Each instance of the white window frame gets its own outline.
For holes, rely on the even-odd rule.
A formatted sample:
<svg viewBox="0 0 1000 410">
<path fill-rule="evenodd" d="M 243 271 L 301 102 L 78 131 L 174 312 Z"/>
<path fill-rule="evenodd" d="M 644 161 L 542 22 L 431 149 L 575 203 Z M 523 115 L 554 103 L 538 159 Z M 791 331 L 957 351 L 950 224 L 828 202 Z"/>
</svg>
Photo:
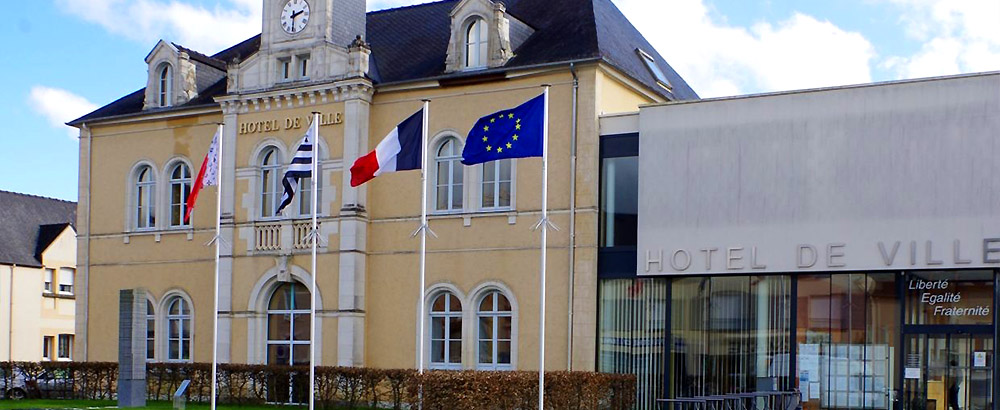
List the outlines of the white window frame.
<svg viewBox="0 0 1000 410">
<path fill-rule="evenodd" d="M 54 289 L 55 269 L 51 268 L 46 268 L 44 273 L 43 284 L 43 294 L 54 294 Z"/>
<path fill-rule="evenodd" d="M 173 83 L 172 68 L 170 64 L 165 63 L 160 66 L 157 72 L 157 85 L 158 89 L 157 98 L 158 105 L 161 107 L 168 107 L 172 105 L 172 93 Z"/>
<path fill-rule="evenodd" d="M 484 68 L 488 65 L 489 57 L 489 33 L 488 24 L 484 18 L 478 16 L 471 19 L 464 27 L 463 33 L 464 55 L 464 62 L 463 67 L 467 69 L 477 69 Z"/>
<path fill-rule="evenodd" d="M 43 344 L 42 357 L 44 360 L 51 361 L 53 357 L 52 356 L 53 349 L 54 345 L 54 336 L 43 336 Z"/>
<path fill-rule="evenodd" d="M 286 57 L 282 58 L 278 58 L 278 72 L 277 74 L 279 82 L 284 82 L 291 81 L 293 78 L 294 70 L 292 65 L 292 61 L 291 57 Z"/>
<path fill-rule="evenodd" d="M 133 192 L 132 194 L 133 200 L 131 224 L 136 231 L 156 230 L 156 209 L 157 197 L 156 192 L 157 188 L 155 171 L 153 166 L 146 164 L 141 164 L 134 172 Z M 149 177 L 143 180 L 144 175 Z"/>
<path fill-rule="evenodd" d="M 193 184 L 193 179 L 192 168 L 186 163 L 182 161 L 178 161 L 168 168 L 168 174 L 169 180 L 167 196 L 168 204 L 168 225 L 172 228 L 180 228 L 191 227 L 190 223 L 185 223 L 184 216 L 187 210 L 187 203 Z M 174 202 L 174 189 L 179 186 L 181 190 L 180 200 L 179 204 Z M 179 208 L 178 220 L 174 220 L 174 212 L 175 208 Z M 179 170 L 183 171 L 180 177 L 174 175 Z"/>
<path fill-rule="evenodd" d="M 310 56 L 311 55 L 307 54 L 296 56 L 296 65 L 297 75 L 298 79 L 305 80 L 310 78 L 308 71 L 309 67 Z"/>
<path fill-rule="evenodd" d="M 466 186 L 465 166 L 461 164 L 462 152 L 463 145 L 461 139 L 449 135 L 439 140 L 434 146 L 434 167 L 433 171 L 434 179 L 433 181 L 434 187 L 433 197 L 429 199 L 435 213 L 460 213 L 465 209 L 466 201 L 464 190 Z M 448 162 L 448 170 L 449 174 L 446 184 L 442 185 L 438 184 L 439 178 L 440 164 Z M 440 189 L 447 189 L 448 204 L 444 207 L 439 207 L 438 198 Z M 441 155 L 440 152 L 449 143 L 454 143 L 454 154 Z M 454 202 L 456 189 L 459 190 L 458 195 L 462 203 L 457 206 Z M 456 176 L 461 176 L 461 183 L 456 183 Z"/>
<path fill-rule="evenodd" d="M 516 357 L 517 334 L 516 329 L 516 306 L 509 294 L 499 289 L 491 288 L 484 290 L 475 300 L 475 327 L 473 331 L 475 343 L 475 365 L 477 370 L 505 371 L 513 370 Z M 480 321 L 485 318 L 492 318 L 492 338 L 487 341 L 493 345 L 491 363 L 480 363 L 480 343 L 484 341 L 480 336 Z M 509 318 L 511 322 L 511 330 L 510 339 L 499 339 L 499 318 Z M 498 346 L 500 342 L 510 342 L 510 363 L 499 363 Z M 506 298 L 511 307 L 511 311 L 499 311 L 499 299 L 492 296 L 499 295 Z M 480 304 L 487 298 L 493 298 L 491 311 L 480 311 Z"/>
<path fill-rule="evenodd" d="M 514 208 L 515 201 L 516 171 L 516 161 L 513 159 L 502 159 L 483 163 L 479 168 L 479 182 L 478 186 L 479 190 L 479 196 L 477 204 L 480 210 L 487 211 L 506 211 Z M 492 182 L 493 187 L 494 203 L 491 207 L 485 204 L 487 184 L 486 178 L 488 167 L 492 167 L 494 178 Z M 500 185 L 504 182 L 508 182 L 510 187 L 509 198 L 509 203 L 505 205 L 500 205 Z M 504 162 L 508 163 L 510 167 L 510 180 L 500 180 L 499 177 L 500 168 Z"/>
<path fill-rule="evenodd" d="M 194 331 L 193 317 L 194 315 L 193 306 L 188 299 L 180 295 L 173 295 L 166 299 L 165 323 L 166 331 L 165 345 L 166 349 L 167 361 L 172 362 L 193 362 L 193 335 Z M 178 342 L 178 347 L 177 351 L 180 357 L 173 357 L 170 346 L 174 342 Z M 179 313 L 174 314 L 172 308 L 175 303 L 181 303 Z M 171 331 L 175 324 L 182 330 L 176 335 Z M 184 322 L 188 322 L 188 334 L 185 336 L 183 332 Z M 186 306 L 188 313 L 183 313 Z"/>
<path fill-rule="evenodd" d="M 156 362 L 156 354 L 159 351 L 156 336 L 160 332 L 157 332 L 157 325 L 156 306 L 151 299 L 147 299 L 147 313 L 146 311 L 147 328 L 146 341 L 147 339 L 146 362 Z M 150 346 L 152 346 L 152 355 L 150 355 Z"/>
<path fill-rule="evenodd" d="M 59 334 L 57 340 L 57 360 L 62 361 L 67 361 L 72 360 L 73 340 L 73 334 Z M 64 340 L 66 343 L 66 350 L 63 349 L 63 344 Z"/>
<path fill-rule="evenodd" d="M 59 269 L 58 280 L 58 294 L 63 295 L 74 295 L 75 291 L 75 276 L 76 270 L 73 268 L 68 268 L 64 267 Z"/>
<path fill-rule="evenodd" d="M 278 147 L 272 146 L 268 146 L 261 150 L 258 165 L 261 169 L 259 183 L 260 191 L 258 197 L 259 210 L 258 217 L 265 220 L 271 220 L 281 218 L 274 212 L 280 204 L 281 196 L 283 189 L 281 182 L 283 175 L 283 160 L 281 151 Z M 270 187 L 265 186 L 269 172 L 274 176 L 271 180 Z M 265 213 L 268 197 L 270 194 L 270 212 Z M 274 162 L 269 164 L 267 162 L 269 154 Z"/>
<path fill-rule="evenodd" d="M 458 295 L 448 290 L 444 290 L 439 292 L 430 299 L 430 303 L 426 310 L 429 312 L 428 323 L 428 330 L 427 335 L 429 352 L 433 352 L 435 342 L 443 343 L 444 362 L 435 362 L 432 354 L 428 354 L 429 368 L 433 369 L 448 370 L 462 370 L 462 358 L 464 351 L 464 343 L 463 338 L 465 323 L 463 311 L 464 304 Z M 457 318 L 463 328 L 458 339 L 451 338 L 451 319 Z M 443 338 L 435 339 L 433 334 L 434 324 L 435 320 L 443 320 Z M 450 362 L 451 342 L 459 342 L 459 362 Z M 445 305 L 445 310 L 441 312 L 435 312 L 433 309 L 435 302 L 442 297 L 446 298 Z M 458 310 L 453 310 L 450 301 L 452 297 L 459 303 Z"/>
</svg>

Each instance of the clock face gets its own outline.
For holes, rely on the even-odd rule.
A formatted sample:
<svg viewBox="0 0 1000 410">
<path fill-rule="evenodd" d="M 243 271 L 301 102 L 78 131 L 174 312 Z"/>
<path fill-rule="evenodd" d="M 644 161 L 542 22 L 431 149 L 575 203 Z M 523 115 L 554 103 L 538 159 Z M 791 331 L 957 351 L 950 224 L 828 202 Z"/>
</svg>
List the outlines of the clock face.
<svg viewBox="0 0 1000 410">
<path fill-rule="evenodd" d="M 288 0 L 283 9 L 280 18 L 280 23 L 284 31 L 290 34 L 295 34 L 301 32 L 306 26 L 308 22 L 310 13 L 309 5 L 306 0 Z"/>
</svg>

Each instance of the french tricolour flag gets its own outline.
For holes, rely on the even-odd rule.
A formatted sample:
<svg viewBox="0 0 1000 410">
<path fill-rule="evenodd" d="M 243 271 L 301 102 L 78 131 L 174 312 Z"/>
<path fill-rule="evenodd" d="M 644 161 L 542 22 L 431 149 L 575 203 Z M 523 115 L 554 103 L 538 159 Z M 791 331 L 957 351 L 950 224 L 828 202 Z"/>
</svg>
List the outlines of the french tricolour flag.
<svg viewBox="0 0 1000 410">
<path fill-rule="evenodd" d="M 422 165 L 421 153 L 422 149 L 423 115 L 423 108 L 398 125 L 379 143 L 375 150 L 357 159 L 351 169 L 351 184 L 353 188 L 361 185 L 381 174 L 398 171 L 421 169 Z"/>
</svg>

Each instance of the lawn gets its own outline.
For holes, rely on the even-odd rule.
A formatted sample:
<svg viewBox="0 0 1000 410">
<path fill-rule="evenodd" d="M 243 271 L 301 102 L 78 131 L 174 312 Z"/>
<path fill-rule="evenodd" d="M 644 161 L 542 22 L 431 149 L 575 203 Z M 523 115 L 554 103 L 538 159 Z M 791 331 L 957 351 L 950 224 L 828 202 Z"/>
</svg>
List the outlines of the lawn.
<svg viewBox="0 0 1000 410">
<path fill-rule="evenodd" d="M 79 409 L 116 407 L 118 402 L 112 401 L 74 400 L 49 400 L 40 399 L 36 400 L 0 400 L 0 410 L 29 409 Z M 225 410 L 301 410 L 307 408 L 304 406 L 249 405 L 245 406 L 229 405 L 219 405 L 216 409 Z M 167 401 L 150 401 L 144 409 L 159 410 L 172 410 L 172 403 Z M 194 410 L 208 410 L 211 406 L 200 403 L 188 403 L 185 409 Z"/>
</svg>

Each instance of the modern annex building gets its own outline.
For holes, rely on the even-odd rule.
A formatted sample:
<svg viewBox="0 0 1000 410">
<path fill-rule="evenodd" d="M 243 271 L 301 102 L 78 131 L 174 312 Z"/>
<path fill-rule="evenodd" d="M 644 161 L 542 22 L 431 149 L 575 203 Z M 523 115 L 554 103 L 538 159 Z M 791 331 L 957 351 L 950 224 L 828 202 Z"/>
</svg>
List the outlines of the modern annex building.
<svg viewBox="0 0 1000 410">
<path fill-rule="evenodd" d="M 771 391 L 801 391 L 804 409 L 857 409 L 970 410 L 995 409 L 1000 377 L 995 363 L 1000 257 L 1000 72 L 646 106 L 638 113 L 601 119 L 601 193 L 599 369 L 630 366 L 653 377 L 654 396 L 675 398 Z"/>
<path fill-rule="evenodd" d="M 76 302 L 74 298 L 78 288 L 75 283 L 77 244 L 74 227 L 77 203 L 10 192 L 0 191 L 0 302 L 0 361 L 66 361 L 75 359 L 73 353 Z"/>
<path fill-rule="evenodd" d="M 367 13 L 365 0 L 264 0 L 262 34 L 211 57 L 163 40 L 146 57 L 149 68 L 145 87 L 70 123 L 80 129 L 79 276 L 76 357 L 87 361 L 113 361 L 117 356 L 118 291 L 126 287 L 149 290 L 149 361 L 211 361 L 214 250 L 203 245 L 214 236 L 215 187 L 203 192 L 189 226 L 182 218 L 187 193 L 219 122 L 224 124 L 220 322 L 220 357 L 223 362 L 293 364 L 308 362 L 308 291 L 311 275 L 317 275 L 319 365 L 416 368 L 419 319 L 428 323 L 426 365 L 443 369 L 538 369 L 539 235 L 529 229 L 540 218 L 541 162 L 536 158 L 465 167 L 458 163 L 467 132 L 480 116 L 514 106 L 542 93 L 542 84 L 551 84 L 550 129 L 550 213 L 559 230 L 550 235 L 546 370 L 597 368 L 599 115 L 636 111 L 640 105 L 698 97 L 609 0 L 451 0 Z M 439 238 L 429 240 L 427 298 L 419 301 L 418 242 L 409 235 L 420 224 L 420 172 L 386 174 L 356 189 L 350 187 L 348 167 L 430 98 L 429 145 L 430 225 Z M 307 180 L 286 214 L 274 216 L 281 194 L 281 176 L 306 131 L 312 111 L 321 112 L 319 192 L 309 192 Z M 317 272 L 308 272 L 307 227 L 311 195 L 318 195 L 322 241 Z M 427 317 L 417 317 L 420 303 L 427 305 Z"/>
</svg>

